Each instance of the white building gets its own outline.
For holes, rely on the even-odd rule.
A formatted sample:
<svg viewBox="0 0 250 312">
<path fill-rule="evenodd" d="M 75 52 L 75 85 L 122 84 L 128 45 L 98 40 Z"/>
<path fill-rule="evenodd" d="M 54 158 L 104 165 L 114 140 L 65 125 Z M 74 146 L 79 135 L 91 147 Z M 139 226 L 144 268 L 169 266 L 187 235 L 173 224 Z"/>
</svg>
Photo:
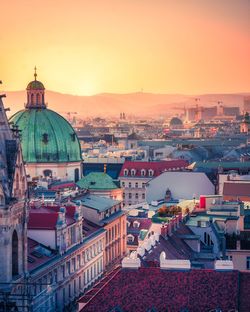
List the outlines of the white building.
<svg viewBox="0 0 250 312">
<path fill-rule="evenodd" d="M 214 186 L 205 173 L 195 172 L 165 172 L 148 182 L 146 189 L 146 199 L 148 203 L 162 199 L 166 198 L 166 193 L 171 191 L 171 198 L 180 200 L 181 199 L 191 199 L 198 198 L 204 194 L 211 195 L 215 194 L 215 188 Z"/>
</svg>

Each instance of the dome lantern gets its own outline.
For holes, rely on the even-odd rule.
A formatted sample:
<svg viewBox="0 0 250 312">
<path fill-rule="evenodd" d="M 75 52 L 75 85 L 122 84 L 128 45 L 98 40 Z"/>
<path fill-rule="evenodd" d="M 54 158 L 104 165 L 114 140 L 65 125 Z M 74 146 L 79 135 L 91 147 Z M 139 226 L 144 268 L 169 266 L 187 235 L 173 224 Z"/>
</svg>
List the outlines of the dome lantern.
<svg viewBox="0 0 250 312">
<path fill-rule="evenodd" d="M 37 80 L 37 69 L 35 66 L 34 71 L 34 80 L 30 82 L 27 86 L 26 91 L 27 89 L 27 102 L 25 106 L 25 108 L 32 109 L 44 109 L 46 108 L 45 99 L 45 89 L 44 84 Z"/>
</svg>

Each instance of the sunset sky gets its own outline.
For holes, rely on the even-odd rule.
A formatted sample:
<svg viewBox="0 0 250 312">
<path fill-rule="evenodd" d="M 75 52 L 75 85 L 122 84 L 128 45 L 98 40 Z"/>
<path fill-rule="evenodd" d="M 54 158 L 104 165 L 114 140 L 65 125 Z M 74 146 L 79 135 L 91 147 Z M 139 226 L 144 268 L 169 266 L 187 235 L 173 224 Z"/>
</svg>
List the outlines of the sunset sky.
<svg viewBox="0 0 250 312">
<path fill-rule="evenodd" d="M 38 79 L 44 82 L 46 89 L 78 95 L 89 95 L 103 92 L 124 93 L 140 91 L 159 93 L 181 93 L 186 94 L 227 92 L 228 93 L 250 91 L 250 0 L 245 0 L 46 0 L 1 0 L 0 35 L 0 78 L 4 83 L 2 87 L 6 90 L 22 90 L 33 77 L 33 67 L 38 66 Z"/>
</svg>

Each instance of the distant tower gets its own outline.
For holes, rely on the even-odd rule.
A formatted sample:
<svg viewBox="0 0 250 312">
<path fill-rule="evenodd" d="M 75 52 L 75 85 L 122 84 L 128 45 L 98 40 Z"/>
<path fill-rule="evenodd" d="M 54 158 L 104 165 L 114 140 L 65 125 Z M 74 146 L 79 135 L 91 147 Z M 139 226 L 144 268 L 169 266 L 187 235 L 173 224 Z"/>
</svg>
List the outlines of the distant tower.
<svg viewBox="0 0 250 312">
<path fill-rule="evenodd" d="M 17 280 L 23 277 L 27 270 L 27 209 L 26 204 L 27 186 L 25 170 L 22 158 L 21 148 L 16 134 L 10 128 L 2 101 L 2 96 L 0 96 L 0 179 L 1 177 L 0 184 L 0 288 L 4 287 L 2 283 L 11 283 L 14 279 Z"/>
<path fill-rule="evenodd" d="M 246 112 L 244 116 L 244 118 L 242 122 L 241 123 L 240 128 L 240 132 L 243 133 L 249 133 L 250 127 L 250 117 L 248 112 Z"/>
</svg>

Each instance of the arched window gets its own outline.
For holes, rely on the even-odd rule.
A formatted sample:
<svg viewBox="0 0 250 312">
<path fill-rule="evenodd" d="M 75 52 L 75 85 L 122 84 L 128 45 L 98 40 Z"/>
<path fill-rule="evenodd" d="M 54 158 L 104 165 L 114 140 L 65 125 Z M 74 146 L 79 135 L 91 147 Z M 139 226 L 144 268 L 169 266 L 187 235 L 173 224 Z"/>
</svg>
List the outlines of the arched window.
<svg viewBox="0 0 250 312">
<path fill-rule="evenodd" d="M 47 169 L 43 171 L 44 177 L 52 177 L 52 171 L 48 169 Z"/>
<path fill-rule="evenodd" d="M 154 173 L 155 172 L 151 169 L 149 169 L 149 173 L 148 171 L 150 177 L 152 177 Z"/>
<path fill-rule="evenodd" d="M 141 176 L 145 176 L 146 175 L 146 171 L 147 170 L 143 169 L 141 171 Z"/>
<path fill-rule="evenodd" d="M 136 175 L 136 171 L 137 170 L 133 169 L 131 171 L 131 176 L 135 176 Z"/>
<path fill-rule="evenodd" d="M 31 94 L 31 103 L 33 106 L 34 102 L 34 94 Z"/>
<path fill-rule="evenodd" d="M 12 276 L 15 276 L 19 274 L 18 265 L 18 238 L 16 230 L 14 230 L 12 237 Z"/>
<path fill-rule="evenodd" d="M 128 174 L 128 169 L 124 169 L 124 176 L 127 176 Z"/>
<path fill-rule="evenodd" d="M 75 182 L 79 181 L 79 170 L 77 167 L 74 172 L 75 173 L 75 177 L 73 178 L 75 178 Z"/>
<path fill-rule="evenodd" d="M 40 95 L 38 94 L 36 94 L 36 104 L 40 104 Z"/>
</svg>

